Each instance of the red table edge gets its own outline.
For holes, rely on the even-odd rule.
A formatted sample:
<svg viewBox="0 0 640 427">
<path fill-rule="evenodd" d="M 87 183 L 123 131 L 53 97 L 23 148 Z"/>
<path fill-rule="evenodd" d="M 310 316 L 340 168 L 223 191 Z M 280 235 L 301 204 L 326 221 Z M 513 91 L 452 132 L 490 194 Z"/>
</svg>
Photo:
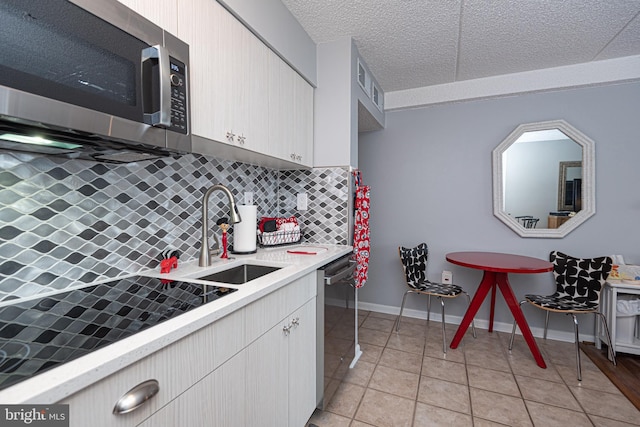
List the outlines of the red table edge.
<svg viewBox="0 0 640 427">
<path fill-rule="evenodd" d="M 466 252 L 455 252 L 447 253 L 445 257 L 447 261 L 453 264 L 469 268 L 502 273 L 514 273 L 531 274 L 548 272 L 553 270 L 553 265 L 551 262 L 538 258 L 522 255 L 518 255 L 502 253 L 475 251 L 468 251 Z M 484 255 L 490 254 L 504 256 L 510 258 L 518 259 L 526 261 L 527 259 L 533 261 L 542 263 L 545 266 L 536 267 L 524 266 L 518 267 L 504 268 L 487 265 L 482 265 L 479 263 L 466 262 L 455 259 L 453 257 L 459 254 L 464 254 L 469 255 L 473 254 Z"/>
</svg>

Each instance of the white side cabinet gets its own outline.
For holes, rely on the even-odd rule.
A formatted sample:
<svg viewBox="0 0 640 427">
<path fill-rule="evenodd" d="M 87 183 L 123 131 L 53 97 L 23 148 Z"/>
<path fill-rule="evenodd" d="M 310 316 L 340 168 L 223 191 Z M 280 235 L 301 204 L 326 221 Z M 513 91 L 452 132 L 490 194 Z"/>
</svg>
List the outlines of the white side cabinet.
<svg viewBox="0 0 640 427">
<path fill-rule="evenodd" d="M 617 304 L 618 300 L 621 295 L 632 295 L 640 299 L 640 286 L 636 285 L 610 282 L 606 282 L 601 294 L 601 301 L 600 305 L 602 312 L 605 316 L 610 330 L 611 338 L 613 342 L 612 346 L 615 352 L 619 352 L 635 354 L 640 354 L 640 339 L 636 338 L 629 342 L 620 339 L 617 329 Z M 606 336 L 598 321 L 596 333 L 596 346 L 601 349 L 601 342 L 607 342 Z"/>
</svg>

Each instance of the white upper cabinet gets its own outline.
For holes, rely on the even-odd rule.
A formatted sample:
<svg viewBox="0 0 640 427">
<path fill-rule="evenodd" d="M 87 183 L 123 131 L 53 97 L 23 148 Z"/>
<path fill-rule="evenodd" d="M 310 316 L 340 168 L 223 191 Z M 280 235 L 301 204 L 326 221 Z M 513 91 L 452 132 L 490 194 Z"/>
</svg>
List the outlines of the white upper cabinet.
<svg viewBox="0 0 640 427">
<path fill-rule="evenodd" d="M 299 160 L 303 165 L 313 167 L 314 137 L 314 88 L 302 78 L 299 74 L 295 73 L 294 78 L 294 108 L 293 125 L 294 129 L 293 134 L 296 155 L 300 156 Z"/>
<path fill-rule="evenodd" d="M 303 113 L 313 109 L 313 88 L 218 2 L 208 0 L 181 0 L 178 15 L 178 36 L 190 45 L 191 69 L 191 120 L 194 135 L 228 145 L 311 167 L 312 149 L 308 152 L 294 147 L 296 134 L 305 136 L 304 146 L 313 145 L 313 138 L 312 121 L 293 126 L 295 104 L 299 104 Z M 224 156 L 229 150 L 216 151 L 214 143 L 207 147 L 205 142 L 204 153 Z M 302 92 L 305 97 L 294 103 L 294 95 Z M 231 152 L 234 159 L 242 159 L 242 152 Z M 300 113 L 301 118 L 308 120 L 309 114 Z M 306 87 L 303 91 L 302 82 Z"/>
<path fill-rule="evenodd" d="M 192 134 L 200 138 L 193 150 L 214 156 L 259 164 L 274 165 L 267 160 L 275 158 L 286 161 L 286 167 L 297 166 L 313 167 L 313 87 L 218 2 L 211 0 L 119 0 L 124 4 L 180 38 L 190 45 L 190 97 Z M 275 162 L 282 167 L 284 162 Z"/>
<path fill-rule="evenodd" d="M 181 7 L 179 14 L 178 36 L 190 45 L 191 55 L 191 105 L 193 134 L 209 139 L 256 151 L 262 151 L 266 148 L 267 108 L 266 88 L 259 82 L 266 79 L 268 49 L 239 22 L 218 3 L 214 1 L 189 0 L 180 3 Z"/>
<path fill-rule="evenodd" d="M 178 5 L 176 0 L 157 0 L 153 1 L 147 0 L 118 0 L 118 1 L 162 28 L 174 35 L 177 35 L 177 29 L 178 25 L 177 18 L 177 13 Z"/>
<path fill-rule="evenodd" d="M 269 78 L 268 82 L 269 94 L 269 115 L 270 119 L 269 128 L 269 152 L 276 157 L 282 158 L 295 161 L 293 139 L 293 108 L 294 92 L 293 88 L 294 82 L 294 71 L 289 68 L 274 52 L 269 55 Z"/>
<path fill-rule="evenodd" d="M 269 151 L 273 156 L 311 167 L 313 163 L 313 88 L 296 72 L 275 54 L 271 52 L 269 56 Z"/>
</svg>

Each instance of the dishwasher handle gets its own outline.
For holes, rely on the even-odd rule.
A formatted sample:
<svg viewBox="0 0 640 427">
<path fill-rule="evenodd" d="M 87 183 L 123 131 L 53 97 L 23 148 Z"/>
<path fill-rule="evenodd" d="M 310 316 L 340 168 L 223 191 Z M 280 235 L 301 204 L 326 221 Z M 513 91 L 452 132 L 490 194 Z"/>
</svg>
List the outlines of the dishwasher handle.
<svg viewBox="0 0 640 427">
<path fill-rule="evenodd" d="M 325 284 L 330 285 L 338 283 L 343 281 L 348 278 L 352 278 L 356 265 L 356 261 L 350 260 L 348 264 L 344 267 L 336 272 L 331 272 L 328 276 L 325 269 Z"/>
</svg>

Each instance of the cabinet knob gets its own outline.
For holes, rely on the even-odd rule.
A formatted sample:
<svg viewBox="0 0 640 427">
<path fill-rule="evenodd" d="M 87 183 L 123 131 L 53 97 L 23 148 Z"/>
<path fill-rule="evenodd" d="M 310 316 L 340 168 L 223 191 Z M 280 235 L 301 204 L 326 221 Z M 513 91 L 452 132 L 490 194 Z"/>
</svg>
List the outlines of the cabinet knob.
<svg viewBox="0 0 640 427">
<path fill-rule="evenodd" d="M 241 136 L 238 136 L 238 142 L 242 145 L 244 145 L 246 137 L 243 136 L 243 135 L 239 135 Z"/>
<path fill-rule="evenodd" d="M 159 384 L 157 380 L 151 379 L 139 384 L 124 394 L 116 403 L 113 409 L 113 414 L 119 415 L 131 412 L 137 409 L 159 392 Z"/>
<path fill-rule="evenodd" d="M 235 134 L 231 131 L 229 132 L 227 132 L 226 135 L 227 140 L 230 140 L 228 141 L 233 142 L 235 137 Z"/>
<path fill-rule="evenodd" d="M 299 318 L 297 317 L 293 319 L 292 322 L 291 321 L 293 327 L 295 327 L 299 326 L 300 322 L 299 324 Z"/>
<path fill-rule="evenodd" d="M 283 328 L 283 331 L 286 337 L 287 336 L 290 334 L 292 327 L 290 323 L 289 325 L 285 325 Z"/>
</svg>

